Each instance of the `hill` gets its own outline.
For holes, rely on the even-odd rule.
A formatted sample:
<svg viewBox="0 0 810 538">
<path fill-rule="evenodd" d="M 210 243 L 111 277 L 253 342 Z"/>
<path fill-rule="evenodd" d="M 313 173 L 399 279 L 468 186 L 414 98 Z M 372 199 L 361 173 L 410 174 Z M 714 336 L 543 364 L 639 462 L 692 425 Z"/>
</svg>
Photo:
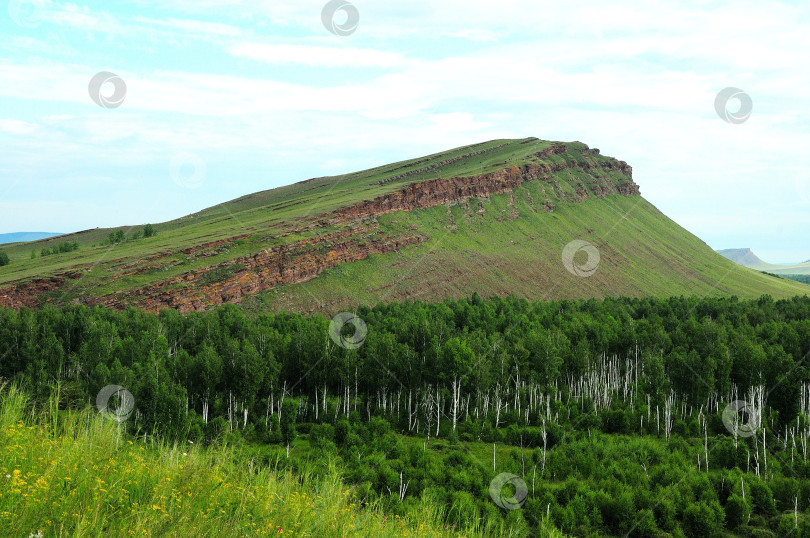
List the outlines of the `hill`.
<svg viewBox="0 0 810 538">
<path fill-rule="evenodd" d="M 810 261 L 805 262 L 798 264 L 792 264 L 780 265 L 768 263 L 762 260 L 749 248 L 747 249 L 726 249 L 716 251 L 721 255 L 734 262 L 740 265 L 760 271 L 764 271 L 786 277 L 801 275 L 810 275 Z"/>
<path fill-rule="evenodd" d="M 50 303 L 81 302 L 123 308 L 131 304 L 153 312 L 166 307 L 190 312 L 227 302 L 249 301 L 264 308 L 331 312 L 351 306 L 412 298 L 432 300 L 481 293 L 542 299 L 629 296 L 722 295 L 786 297 L 806 293 L 807 287 L 743 268 L 717 254 L 641 197 L 628 163 L 604 156 L 580 142 L 563 143 L 531 139 L 495 140 L 351 174 L 318 178 L 250 195 L 156 226 L 156 237 L 140 237 L 141 226 L 91 230 L 8 248 L 13 263 L 0 269 L 0 303 L 16 307 Z M 65 241 L 77 243 L 80 250 L 30 259 L 31 249 L 51 248 Z"/>
<path fill-rule="evenodd" d="M 0 234 L 0 245 L 21 242 L 30 242 L 58 236 L 62 234 L 47 232 L 17 232 L 13 233 Z"/>
<path fill-rule="evenodd" d="M 740 249 L 728 249 L 718 250 L 717 253 L 736 263 L 743 266 L 760 270 L 766 270 L 776 266 L 763 261 L 749 248 L 742 248 Z"/>
</svg>

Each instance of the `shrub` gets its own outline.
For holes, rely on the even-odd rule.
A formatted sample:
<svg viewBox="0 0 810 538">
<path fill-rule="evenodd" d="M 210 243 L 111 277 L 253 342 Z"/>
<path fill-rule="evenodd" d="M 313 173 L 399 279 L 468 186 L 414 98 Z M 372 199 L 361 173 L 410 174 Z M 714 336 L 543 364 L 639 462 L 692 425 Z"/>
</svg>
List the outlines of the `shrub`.
<svg viewBox="0 0 810 538">
<path fill-rule="evenodd" d="M 124 232 L 121 230 L 115 230 L 117 231 L 110 232 L 107 240 L 108 244 L 115 244 L 123 242 L 125 238 Z"/>
<path fill-rule="evenodd" d="M 77 241 L 71 242 L 63 242 L 50 248 L 43 248 L 41 251 L 41 256 L 47 256 L 71 252 L 79 250 L 79 245 Z M 34 254 L 32 251 L 32 255 Z M 36 256 L 34 255 L 32 258 Z"/>
<path fill-rule="evenodd" d="M 723 526 L 723 518 L 718 516 L 719 505 L 715 507 L 710 507 L 710 505 L 704 502 L 689 504 L 684 511 L 682 524 L 683 530 L 687 537 L 694 538 L 704 538 L 718 535 Z"/>
<path fill-rule="evenodd" d="M 729 529 L 733 529 L 743 524 L 747 523 L 751 513 L 751 507 L 749 502 L 738 495 L 734 494 L 728 498 L 725 509 L 727 525 Z"/>
<path fill-rule="evenodd" d="M 768 485 L 760 481 L 752 481 L 751 486 L 751 496 L 753 503 L 753 508 L 756 513 L 767 516 L 773 516 L 777 512 L 772 491 Z"/>
</svg>

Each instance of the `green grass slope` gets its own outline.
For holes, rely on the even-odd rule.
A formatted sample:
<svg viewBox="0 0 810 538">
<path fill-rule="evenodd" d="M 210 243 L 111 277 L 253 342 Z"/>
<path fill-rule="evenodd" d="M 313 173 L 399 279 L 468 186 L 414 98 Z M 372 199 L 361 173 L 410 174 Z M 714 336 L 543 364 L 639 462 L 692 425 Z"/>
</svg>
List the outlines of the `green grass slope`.
<svg viewBox="0 0 810 538">
<path fill-rule="evenodd" d="M 515 192 L 514 208 L 507 193 L 481 202 L 485 210 L 483 216 L 463 205 L 386 215 L 379 219 L 384 227 L 407 228 L 415 226 L 431 238 L 418 246 L 330 269 L 309 282 L 282 285 L 247 302 L 278 310 L 332 310 L 358 303 L 370 305 L 383 301 L 408 299 L 431 300 L 440 297 L 462 298 L 476 291 L 482 295 L 513 295 L 536 299 L 672 296 L 680 295 L 757 297 L 766 294 L 782 297 L 807 294 L 810 289 L 806 284 L 776 278 L 738 265 L 715 253 L 709 246 L 674 222 L 641 197 L 612 196 L 558 207 L 554 212 L 532 211 L 527 201 L 538 186 L 530 183 Z M 574 239 L 587 240 L 599 250 L 600 262 L 595 273 L 587 278 L 568 273 L 562 262 L 563 247 Z M 503 217 L 516 209 L 521 214 L 514 220 Z"/>
<path fill-rule="evenodd" d="M 32 412 L 32 403 L 16 389 L 0 385 L 0 535 L 5 536 L 309 536 L 337 537 L 344 536 L 392 537 L 397 536 L 472 536 L 476 533 L 441 531 L 441 511 L 427 499 L 416 502 L 405 518 L 385 516 L 376 505 L 361 507 L 351 501 L 352 494 L 333 467 L 319 477 L 306 473 L 276 472 L 268 468 L 256 468 L 255 463 L 230 447 L 199 447 L 192 444 L 174 445 L 159 441 L 134 439 L 122 434 L 116 422 L 104 419 L 96 410 L 60 411 L 57 397 L 50 398 L 50 408 Z"/>
<path fill-rule="evenodd" d="M 508 164 L 536 161 L 534 154 L 555 144 L 533 138 L 522 140 L 495 140 L 355 173 L 338 176 L 317 178 L 274 189 L 252 194 L 158 225 L 159 235 L 154 238 L 119 245 L 112 250 L 101 245 L 110 232 L 120 230 L 128 234 L 141 227 L 143 223 L 111 228 L 98 228 L 29 243 L 17 243 L 4 248 L 15 263 L 0 270 L 0 284 L 20 278 L 55 274 L 76 264 L 91 263 L 103 265 L 112 257 L 135 260 L 140 257 L 166 249 L 184 249 L 208 242 L 253 232 L 285 230 L 309 217 L 398 190 L 410 183 L 443 177 L 470 176 L 502 169 Z M 54 246 L 64 241 L 77 241 L 82 250 L 58 257 L 30 260 L 30 251 Z M 259 248 L 268 246 L 257 237 L 254 246 Z M 241 250 L 250 253 L 250 247 Z"/>
<path fill-rule="evenodd" d="M 656 295 L 735 295 L 751 297 L 767 294 L 779 297 L 807 294 L 808 286 L 761 274 L 726 260 L 637 195 L 603 194 L 599 186 L 628 187 L 633 182 L 621 164 L 578 142 L 566 143 L 564 155 L 555 151 L 561 143 L 530 139 L 496 140 L 347 175 L 315 179 L 242 197 L 176 220 L 155 225 L 159 235 L 111 245 L 103 243 L 112 229 L 96 229 L 47 240 L 7 246 L 11 264 L 0 269 L 0 303 L 10 291 L 31 282 L 26 304 L 60 303 L 121 294 L 120 304 L 127 304 L 131 292 L 165 284 L 165 291 L 178 295 L 195 295 L 198 282 L 241 281 L 251 277 L 238 261 L 295 241 L 321 241 L 307 253 L 319 256 L 339 242 L 322 240 L 331 234 L 354 233 L 359 225 L 370 228 L 363 240 L 391 239 L 419 233 L 425 241 L 327 269 L 310 280 L 277 285 L 250 300 L 274 309 L 297 308 L 331 311 L 344 306 L 406 298 L 433 300 L 472 294 L 509 294 L 542 299 Z M 412 211 L 397 211 L 352 221 L 331 219 L 332 212 L 437 179 L 468 178 L 509 169 L 533 166 L 550 167 L 555 170 L 546 180 L 528 181 L 511 191 Z M 601 260 L 596 273 L 586 279 L 567 272 L 562 261 L 563 247 L 579 238 L 597 247 Z M 30 255 L 65 241 L 76 241 L 80 250 L 44 257 Z M 130 237 L 140 226 L 117 228 Z M 213 267 L 218 268 L 201 279 L 196 277 Z M 544 209 L 544 202 L 555 208 L 551 212 Z"/>
</svg>

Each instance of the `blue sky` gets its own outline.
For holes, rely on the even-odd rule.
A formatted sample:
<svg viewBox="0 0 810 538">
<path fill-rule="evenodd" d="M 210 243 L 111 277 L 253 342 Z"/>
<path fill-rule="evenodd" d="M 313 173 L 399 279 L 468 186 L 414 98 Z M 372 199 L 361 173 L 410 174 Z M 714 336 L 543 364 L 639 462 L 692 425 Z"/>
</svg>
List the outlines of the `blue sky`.
<svg viewBox="0 0 810 538">
<path fill-rule="evenodd" d="M 494 138 L 531 136 L 562 141 L 579 140 L 631 164 L 643 195 L 669 216 L 715 248 L 751 247 L 765 260 L 777 263 L 810 260 L 810 200 L 808 70 L 810 3 L 737 1 L 732 2 L 628 0 L 597 2 L 426 0 L 353 2 L 361 22 L 345 37 L 330 32 L 321 20 L 325 1 L 181 0 L 76 3 L 45 0 L 13 0 L 0 14 L 0 232 L 61 231 L 169 220 L 238 196 L 318 176 L 348 172 Z M 126 97 L 119 108 L 103 108 L 88 95 L 89 80 L 102 71 L 115 73 L 126 85 Z M 754 102 L 750 117 L 742 123 L 726 123 L 715 110 L 715 96 L 726 87 L 741 88 Z M 347 14 L 338 11 L 333 21 L 343 25 Z"/>
</svg>

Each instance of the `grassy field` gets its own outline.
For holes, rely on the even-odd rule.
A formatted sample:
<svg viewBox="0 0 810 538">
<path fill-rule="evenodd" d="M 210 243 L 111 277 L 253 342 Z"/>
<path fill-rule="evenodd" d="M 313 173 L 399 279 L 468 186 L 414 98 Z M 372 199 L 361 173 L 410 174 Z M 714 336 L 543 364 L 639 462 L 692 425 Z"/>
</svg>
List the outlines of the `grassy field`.
<svg viewBox="0 0 810 538">
<path fill-rule="evenodd" d="M 116 422 L 104 419 L 96 410 L 57 411 L 58 401 L 52 398 L 49 409 L 33 409 L 29 400 L 14 388 L 0 388 L 0 536 L 255 536 L 274 535 L 317 536 L 366 536 L 370 537 L 472 535 L 460 529 L 451 533 L 442 529 L 438 522 L 442 513 L 428 501 L 419 503 L 407 517 L 386 516 L 373 505 L 360 507 L 350 502 L 350 489 L 343 485 L 335 467 L 323 476 L 259 469 L 226 446 L 203 448 L 192 445 L 174 445 L 121 436 Z"/>
<path fill-rule="evenodd" d="M 144 225 L 92 230 L 48 240 L 4 246 L 13 263 L 0 269 L 0 297 L 3 287 L 68 273 L 69 279 L 50 291 L 34 293 L 35 304 L 72 302 L 135 290 L 248 257 L 275 246 L 338 232 L 353 233 L 359 222 L 330 222 L 329 213 L 425 180 L 471 176 L 526 165 L 568 165 L 547 181 L 529 181 L 511 192 L 421 210 L 392 212 L 361 221 L 369 230 L 361 239 L 384 239 L 419 234 L 427 241 L 394 252 L 340 265 L 307 282 L 279 285 L 250 301 L 255 306 L 326 311 L 396 299 L 469 296 L 473 292 L 544 299 L 620 296 L 723 295 L 787 297 L 806 294 L 809 288 L 804 284 L 777 279 L 736 265 L 716 253 L 639 196 L 594 196 L 592 186 L 601 181 L 620 186 L 632 181 L 625 173 L 603 167 L 617 162 L 588 150 L 584 143 L 568 143 L 565 154 L 543 154 L 557 143 L 533 139 L 497 140 L 343 176 L 319 178 L 247 196 L 156 226 L 158 236 L 105 245 L 110 232 L 121 231 L 129 238 Z M 602 263 L 590 279 L 569 274 L 561 262 L 562 249 L 575 238 L 588 241 L 598 248 Z M 44 257 L 38 253 L 65 241 L 78 242 L 80 250 Z M 590 184 L 591 195 L 583 202 L 570 201 L 581 186 Z M 169 286 L 172 292 L 194 294 L 183 282 Z M 235 277 L 237 271 L 228 268 L 207 277 Z M 545 201 L 553 203 L 553 213 L 542 209 Z"/>
</svg>

